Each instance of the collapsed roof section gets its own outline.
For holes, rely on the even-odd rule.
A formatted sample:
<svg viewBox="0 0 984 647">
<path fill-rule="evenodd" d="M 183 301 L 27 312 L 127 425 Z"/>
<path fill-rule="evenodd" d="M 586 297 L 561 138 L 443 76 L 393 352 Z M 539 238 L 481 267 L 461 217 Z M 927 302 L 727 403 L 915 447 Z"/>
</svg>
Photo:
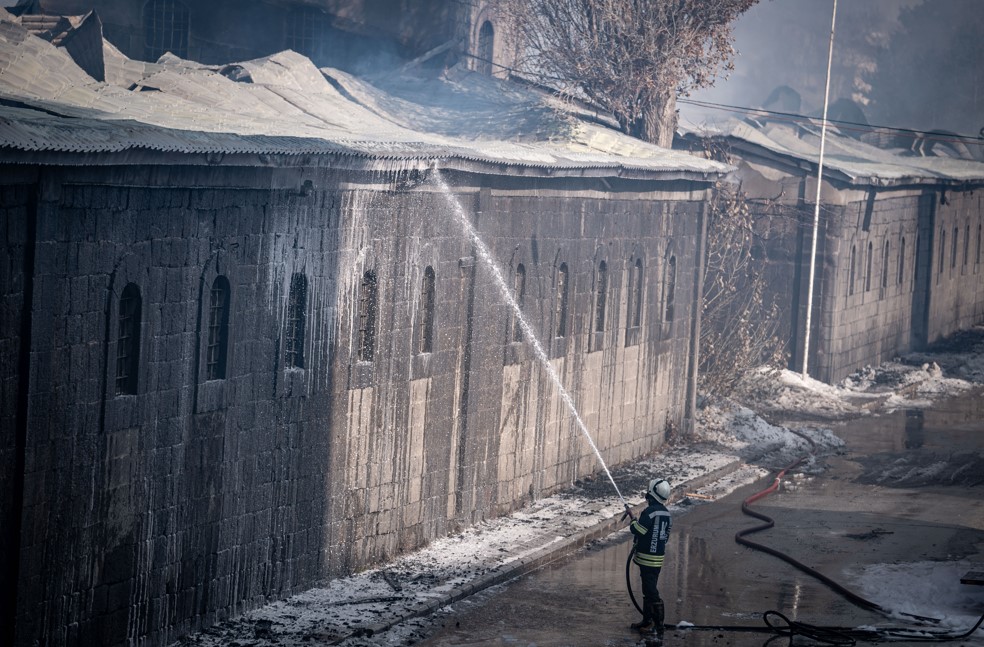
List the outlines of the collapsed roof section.
<svg viewBox="0 0 984 647">
<path fill-rule="evenodd" d="M 840 133 L 835 127 L 828 127 L 825 146 L 824 165 L 825 179 L 856 188 L 917 186 L 921 185 L 974 186 L 984 184 L 984 163 L 971 159 L 941 156 L 922 156 L 912 144 L 912 135 L 906 132 L 909 142 L 891 142 L 895 147 L 881 148 Z M 816 173 L 819 160 L 821 124 L 816 121 L 797 123 L 732 118 L 719 122 L 681 128 L 685 140 L 711 140 L 741 156 L 766 160 L 785 168 L 792 174 Z M 983 140 L 981 145 L 971 144 L 984 149 Z"/>
<path fill-rule="evenodd" d="M 730 170 L 726 165 L 650 145 L 613 130 L 540 91 L 455 68 L 438 78 L 415 77 L 412 68 L 366 80 L 330 68 L 319 70 L 304 56 L 288 51 L 265 58 L 223 66 L 208 66 L 166 55 L 155 64 L 131 60 L 103 40 L 105 81 L 98 81 L 82 69 L 68 51 L 32 34 L 12 15 L 0 9 L 0 162 L 248 164 L 348 165 L 359 168 L 423 168 L 435 162 L 442 167 L 501 174 L 548 176 L 585 176 L 712 181 Z"/>
</svg>

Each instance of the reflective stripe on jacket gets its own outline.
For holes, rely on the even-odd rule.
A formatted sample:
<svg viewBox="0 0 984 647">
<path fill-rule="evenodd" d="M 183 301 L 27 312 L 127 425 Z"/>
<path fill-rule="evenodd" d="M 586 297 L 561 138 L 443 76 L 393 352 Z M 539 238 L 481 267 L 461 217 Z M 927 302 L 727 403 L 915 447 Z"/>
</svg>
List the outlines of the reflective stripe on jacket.
<svg viewBox="0 0 984 647">
<path fill-rule="evenodd" d="M 672 525 L 670 514 L 661 503 L 653 503 L 643 511 L 639 518 L 630 525 L 630 529 L 635 536 L 635 542 L 636 552 L 633 560 L 637 565 L 649 567 L 661 568 L 663 564 L 666 545 Z"/>
</svg>

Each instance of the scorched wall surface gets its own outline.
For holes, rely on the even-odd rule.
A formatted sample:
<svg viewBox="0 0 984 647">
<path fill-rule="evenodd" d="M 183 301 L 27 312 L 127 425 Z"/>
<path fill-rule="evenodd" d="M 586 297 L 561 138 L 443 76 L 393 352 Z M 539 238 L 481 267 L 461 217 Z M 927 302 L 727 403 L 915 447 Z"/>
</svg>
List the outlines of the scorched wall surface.
<svg viewBox="0 0 984 647">
<path fill-rule="evenodd" d="M 4 250 L 2 346 L 4 366 L 13 366 L 29 330 L 29 361 L 3 376 L 3 528 L 12 528 L 18 452 L 23 458 L 22 533 L 5 532 L 7 570 L 17 566 L 16 644 L 162 644 L 192 629 L 414 548 L 467 524 L 511 510 L 599 468 L 528 344 L 515 341 L 513 316 L 443 193 L 422 172 L 382 173 L 311 168 L 132 166 L 14 168 L 3 180 Z M 455 194 L 514 290 L 518 264 L 525 268 L 523 307 L 610 465 L 653 451 L 683 419 L 703 185 L 680 182 L 523 179 L 448 172 Z"/>
<path fill-rule="evenodd" d="M 984 190 L 936 193 L 932 196 L 934 205 L 932 264 L 929 280 L 928 318 L 925 329 L 927 342 L 932 343 L 959 330 L 967 329 L 984 321 L 984 278 L 982 272 L 982 231 L 984 227 Z"/>
<path fill-rule="evenodd" d="M 834 223 L 827 228 L 834 255 L 828 268 L 835 271 L 828 274 L 817 357 L 818 375 L 827 382 L 835 382 L 863 366 L 881 363 L 913 348 L 911 326 L 914 299 L 918 296 L 916 267 L 921 191 L 870 194 L 870 198 L 833 208 L 830 217 Z"/>
<path fill-rule="evenodd" d="M 823 299 L 822 330 L 816 355 L 819 378 L 832 383 L 860 368 L 889 360 L 911 350 L 919 350 L 953 332 L 971 327 L 984 319 L 984 286 L 980 279 L 979 232 L 984 222 L 980 191 L 938 191 L 913 189 L 869 193 L 870 198 L 835 209 L 829 242 L 836 251 L 828 260 Z"/>
</svg>

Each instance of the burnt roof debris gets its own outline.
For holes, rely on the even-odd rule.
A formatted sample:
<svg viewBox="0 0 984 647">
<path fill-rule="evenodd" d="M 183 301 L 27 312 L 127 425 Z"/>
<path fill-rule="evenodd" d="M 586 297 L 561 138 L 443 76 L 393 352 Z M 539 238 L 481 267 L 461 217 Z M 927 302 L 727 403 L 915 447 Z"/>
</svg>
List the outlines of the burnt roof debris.
<svg viewBox="0 0 984 647">
<path fill-rule="evenodd" d="M 970 151 L 971 147 L 984 148 L 981 144 L 949 143 L 950 151 L 945 150 L 946 141 L 941 134 L 935 148 L 936 155 L 928 155 L 916 147 L 919 141 L 926 139 L 927 134 L 873 129 L 859 136 L 848 128 L 841 129 L 836 125 L 828 126 L 824 163 L 824 177 L 851 186 L 910 186 L 925 185 L 978 186 L 984 184 L 984 164 Z M 700 124 L 681 124 L 680 130 L 684 141 L 697 142 L 701 140 L 715 141 L 741 156 L 759 157 L 783 164 L 793 173 L 816 172 L 819 156 L 821 121 L 805 118 L 795 120 L 772 118 L 751 119 L 734 117 Z"/>
<path fill-rule="evenodd" d="M 105 81 L 87 72 L 68 51 L 32 34 L 19 19 L 0 9 L 0 162 L 23 161 L 17 153 L 31 152 L 34 160 L 47 153 L 84 153 L 91 164 L 92 154 L 127 153 L 130 161 L 138 151 L 168 152 L 170 163 L 180 154 L 223 153 L 228 163 L 262 163 L 259 156 L 327 155 L 361 158 L 360 167 L 397 160 L 417 160 L 423 166 L 438 158 L 447 166 L 484 172 L 712 181 L 730 171 L 727 165 L 647 144 L 599 124 L 545 92 L 453 67 L 439 75 L 411 68 L 380 77 L 358 77 L 330 68 L 319 69 L 305 57 L 292 51 L 226 65 L 205 65 L 166 54 L 153 64 L 131 59 L 100 38 Z M 160 162 L 148 153 L 141 162 Z M 98 18 L 93 14 L 78 24 Z"/>
<path fill-rule="evenodd" d="M 28 12 L 21 15 L 18 22 L 28 32 L 66 51 L 77 64 L 93 79 L 101 81 L 105 80 L 105 74 L 103 58 L 103 33 L 102 22 L 94 10 L 79 16 L 67 16 Z M 31 9 L 31 5 L 19 5 L 16 9 L 27 10 Z"/>
</svg>

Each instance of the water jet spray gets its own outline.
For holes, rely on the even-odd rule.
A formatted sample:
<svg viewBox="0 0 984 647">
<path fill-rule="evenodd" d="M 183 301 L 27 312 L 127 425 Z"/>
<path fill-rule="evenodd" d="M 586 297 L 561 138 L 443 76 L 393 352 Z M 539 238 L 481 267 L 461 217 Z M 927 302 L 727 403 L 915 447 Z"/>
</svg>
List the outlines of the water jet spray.
<svg viewBox="0 0 984 647">
<path fill-rule="evenodd" d="M 508 286 L 491 253 L 472 224 L 461 205 L 442 176 L 435 160 L 431 165 L 434 181 L 443 194 L 449 205 L 476 249 L 479 257 L 490 270 L 501 297 L 510 306 L 524 334 L 524 339 L 530 343 L 536 357 L 549 376 L 580 431 L 592 449 L 625 509 L 627 515 L 631 516 L 631 508 L 616 484 L 599 450 L 577 410 L 572 396 L 566 389 L 539 341 L 531 325 L 526 318 Z"/>
</svg>

